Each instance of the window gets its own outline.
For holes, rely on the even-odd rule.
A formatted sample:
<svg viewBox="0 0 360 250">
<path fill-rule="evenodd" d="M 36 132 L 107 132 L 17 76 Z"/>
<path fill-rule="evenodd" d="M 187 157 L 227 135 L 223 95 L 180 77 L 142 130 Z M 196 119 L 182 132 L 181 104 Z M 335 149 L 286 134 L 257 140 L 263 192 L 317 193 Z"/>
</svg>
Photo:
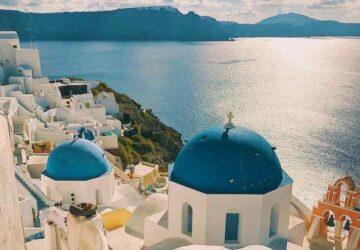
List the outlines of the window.
<svg viewBox="0 0 360 250">
<path fill-rule="evenodd" d="M 191 206 L 187 203 L 186 202 L 183 206 L 182 213 L 182 233 L 186 234 L 187 235 L 192 236 L 192 230 L 193 210 Z"/>
<path fill-rule="evenodd" d="M 74 205 L 76 204 L 75 193 L 70 193 L 70 196 L 71 204 Z"/>
<path fill-rule="evenodd" d="M 269 237 L 272 237 L 276 235 L 278 230 L 279 211 L 279 209 L 277 205 L 276 205 L 272 207 L 271 211 L 270 220 Z"/>
<path fill-rule="evenodd" d="M 225 231 L 225 243 L 228 244 L 235 244 L 239 243 L 238 235 L 239 235 L 240 216 L 239 213 L 228 213 L 226 214 Z"/>
<path fill-rule="evenodd" d="M 102 204 L 102 199 L 101 195 L 100 190 L 96 190 L 95 194 L 96 192 L 96 205 L 98 205 Z"/>
</svg>

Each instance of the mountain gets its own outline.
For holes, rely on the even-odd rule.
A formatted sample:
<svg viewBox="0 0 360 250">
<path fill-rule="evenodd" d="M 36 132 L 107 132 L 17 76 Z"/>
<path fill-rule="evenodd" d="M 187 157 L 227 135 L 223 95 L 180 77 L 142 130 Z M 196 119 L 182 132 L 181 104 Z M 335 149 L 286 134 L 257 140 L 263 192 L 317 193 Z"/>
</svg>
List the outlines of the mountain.
<svg viewBox="0 0 360 250">
<path fill-rule="evenodd" d="M 241 24 L 234 22 L 220 22 L 211 17 L 200 16 L 191 11 L 185 15 L 175 8 L 166 6 L 153 7 L 147 7 L 120 9 L 110 11 L 84 12 L 42 13 L 27 13 L 9 10 L 0 10 L 0 30 L 16 30 L 22 40 L 134 40 L 149 41 L 153 40 L 160 41 L 198 41 L 227 40 L 231 37 L 298 37 L 321 36 L 360 36 L 360 24 L 341 23 L 334 21 L 321 21 L 303 15 L 292 13 L 282 14 L 265 19 L 255 24 Z"/>
<path fill-rule="evenodd" d="M 315 19 L 302 15 L 294 13 L 290 13 L 286 14 L 282 14 L 267 18 L 255 24 L 243 24 L 223 22 L 224 27 L 230 37 L 299 37 L 322 36 L 360 36 L 360 24 L 342 23 L 335 21 L 324 21 Z"/>
<path fill-rule="evenodd" d="M 223 28 L 222 24 L 211 18 L 199 16 L 193 12 L 183 14 L 175 8 L 166 7 L 150 7 L 119 9 L 111 11 L 87 12 L 42 13 L 26 13 L 17 11 L 5 10 L 0 10 L 0 30 L 16 30 L 22 40 L 146 40 L 228 40 L 228 36 Z"/>
<path fill-rule="evenodd" d="M 310 24 L 316 22 L 317 22 L 317 20 L 300 14 L 294 13 L 290 13 L 286 14 L 281 14 L 271 17 L 265 19 L 259 22 L 258 24 L 266 24 L 270 25 L 275 24 L 290 24 L 296 26 L 298 26 Z"/>
</svg>

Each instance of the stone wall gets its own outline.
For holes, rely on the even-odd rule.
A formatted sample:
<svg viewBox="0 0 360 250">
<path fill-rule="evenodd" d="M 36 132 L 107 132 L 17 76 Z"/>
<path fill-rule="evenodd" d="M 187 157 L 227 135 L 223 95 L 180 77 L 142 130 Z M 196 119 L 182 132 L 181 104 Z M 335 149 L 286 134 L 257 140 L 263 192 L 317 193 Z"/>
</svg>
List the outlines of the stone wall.
<svg viewBox="0 0 360 250">
<path fill-rule="evenodd" d="M 14 249 L 21 250 L 25 249 L 23 229 L 16 188 L 16 180 L 15 180 L 13 155 L 11 142 L 9 134 L 8 121 L 6 117 L 0 113 L 0 150 L 1 154 L 0 161 L 0 220 L 1 223 L 0 230 L 0 248 L 6 250 L 12 250 Z"/>
</svg>

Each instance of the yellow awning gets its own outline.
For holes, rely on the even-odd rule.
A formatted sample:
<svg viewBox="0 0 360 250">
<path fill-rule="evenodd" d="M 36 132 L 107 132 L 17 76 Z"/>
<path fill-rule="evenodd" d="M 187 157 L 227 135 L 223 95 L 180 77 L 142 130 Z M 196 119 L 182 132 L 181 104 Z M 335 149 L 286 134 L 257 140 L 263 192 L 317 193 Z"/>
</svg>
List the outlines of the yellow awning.
<svg viewBox="0 0 360 250">
<path fill-rule="evenodd" d="M 117 209 L 103 214 L 101 214 L 101 215 L 105 229 L 111 231 L 126 225 L 128 222 L 132 214 L 126 209 Z"/>
</svg>

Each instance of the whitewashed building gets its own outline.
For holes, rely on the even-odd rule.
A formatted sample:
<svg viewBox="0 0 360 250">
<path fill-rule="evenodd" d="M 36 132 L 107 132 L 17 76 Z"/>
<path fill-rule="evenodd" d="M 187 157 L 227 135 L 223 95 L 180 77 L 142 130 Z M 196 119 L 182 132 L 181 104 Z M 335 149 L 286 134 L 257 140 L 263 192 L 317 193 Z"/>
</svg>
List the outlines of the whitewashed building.
<svg viewBox="0 0 360 250">
<path fill-rule="evenodd" d="M 200 133 L 190 140 L 180 152 L 170 175 L 168 209 L 147 218 L 145 222 L 144 238 L 146 247 L 150 247 L 164 240 L 174 238 L 180 238 L 197 245 L 207 245 L 222 246 L 234 249 L 255 244 L 270 245 L 274 240 L 284 239 L 284 246 L 280 249 L 286 249 L 286 241 L 291 241 L 301 246 L 306 228 L 303 220 L 290 216 L 292 189 L 292 180 L 282 169 L 273 147 L 260 135 L 250 130 L 243 128 L 235 128 L 230 122 L 225 128 L 221 127 L 211 128 Z"/>
<path fill-rule="evenodd" d="M 17 74 L 16 61 L 16 51 L 20 46 L 20 45 L 17 33 L 13 31 L 4 31 L 0 32 L 0 83 L 5 83 L 7 82 L 10 75 L 15 75 Z"/>
<path fill-rule="evenodd" d="M 84 139 L 77 138 L 68 140 L 60 144 L 50 153 L 45 171 L 41 174 L 41 185 L 42 191 L 46 194 L 49 199 L 69 204 L 76 204 L 85 202 L 94 204 L 100 207 L 108 207 L 121 208 L 138 204 L 128 204 L 126 198 L 122 194 L 118 192 L 120 183 L 115 179 L 113 167 L 109 163 L 103 150 L 98 145 L 91 141 Z M 131 189 L 135 193 L 135 189 Z"/>
<path fill-rule="evenodd" d="M 119 106 L 115 98 L 114 93 L 107 93 L 103 91 L 96 96 L 96 102 L 103 105 L 106 109 L 106 113 L 110 115 L 114 115 L 118 113 L 119 113 Z"/>
<path fill-rule="evenodd" d="M 28 48 L 24 49 L 20 48 L 19 38 L 16 32 L 12 31 L 1 31 L 0 34 L 0 83 L 9 83 L 9 76 L 22 76 L 26 77 L 37 78 L 41 77 L 41 69 L 40 62 L 39 53 L 38 49 L 34 48 Z"/>
</svg>

